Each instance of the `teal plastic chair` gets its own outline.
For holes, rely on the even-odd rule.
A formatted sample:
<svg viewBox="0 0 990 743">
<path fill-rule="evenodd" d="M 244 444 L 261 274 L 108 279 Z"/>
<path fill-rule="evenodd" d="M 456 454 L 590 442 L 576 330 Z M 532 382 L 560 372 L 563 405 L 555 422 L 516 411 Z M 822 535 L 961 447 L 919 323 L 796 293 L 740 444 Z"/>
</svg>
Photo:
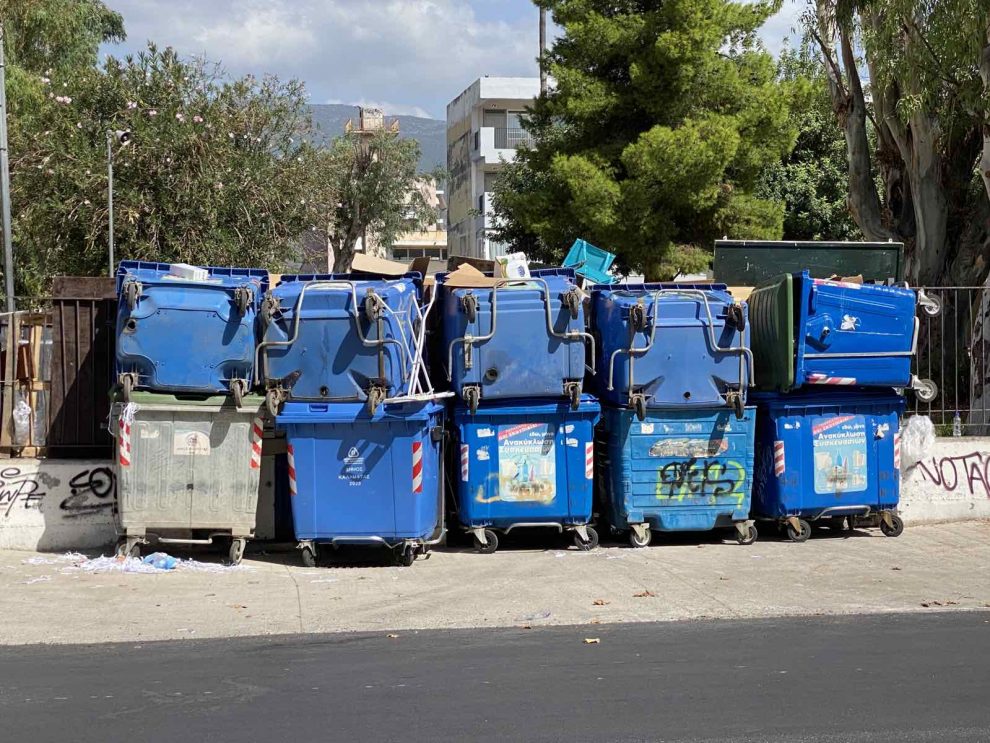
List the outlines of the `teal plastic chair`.
<svg viewBox="0 0 990 743">
<path fill-rule="evenodd" d="M 608 273 L 609 269 L 614 261 L 616 255 L 595 246 L 582 239 L 576 239 L 563 262 L 563 267 L 572 268 L 576 274 L 595 284 L 611 284 L 616 282 L 617 278 Z"/>
</svg>

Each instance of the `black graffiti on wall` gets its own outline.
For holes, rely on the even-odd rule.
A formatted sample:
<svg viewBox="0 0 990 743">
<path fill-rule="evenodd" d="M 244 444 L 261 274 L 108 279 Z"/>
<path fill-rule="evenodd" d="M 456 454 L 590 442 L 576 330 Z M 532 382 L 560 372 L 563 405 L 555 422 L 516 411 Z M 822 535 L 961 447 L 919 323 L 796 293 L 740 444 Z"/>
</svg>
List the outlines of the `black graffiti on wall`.
<svg viewBox="0 0 990 743">
<path fill-rule="evenodd" d="M 50 496 L 58 497 L 57 490 L 62 481 L 43 470 L 23 471 L 19 466 L 0 467 L 0 518 L 8 518 L 17 509 L 29 510 L 42 508 L 43 502 Z M 69 494 L 64 496 L 59 503 L 58 508 L 63 518 L 76 518 L 90 515 L 112 508 L 116 484 L 114 473 L 110 467 L 101 466 L 81 469 L 68 482 Z"/>
</svg>

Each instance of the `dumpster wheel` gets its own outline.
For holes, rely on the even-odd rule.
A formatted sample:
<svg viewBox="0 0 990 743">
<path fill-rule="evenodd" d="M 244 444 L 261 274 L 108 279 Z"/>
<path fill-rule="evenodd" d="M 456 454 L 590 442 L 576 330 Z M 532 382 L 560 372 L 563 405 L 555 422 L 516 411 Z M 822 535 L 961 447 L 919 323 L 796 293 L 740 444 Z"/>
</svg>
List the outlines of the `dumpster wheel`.
<svg viewBox="0 0 990 743">
<path fill-rule="evenodd" d="M 737 529 L 736 538 L 738 544 L 743 545 L 750 545 L 755 543 L 758 538 L 758 531 L 755 524 L 749 524 L 744 527 L 746 532 L 742 532 Z"/>
<path fill-rule="evenodd" d="M 904 524 L 902 518 L 895 514 L 889 514 L 890 523 L 883 517 L 880 522 L 880 528 L 884 536 L 893 538 L 902 535 L 904 528 Z"/>
<path fill-rule="evenodd" d="M 483 544 L 477 535 L 474 536 L 474 542 L 475 550 L 481 554 L 492 554 L 498 549 L 499 541 L 495 532 L 488 529 L 483 530 L 485 542 Z"/>
<path fill-rule="evenodd" d="M 121 387 L 122 395 L 124 402 L 130 402 L 135 385 L 135 376 L 130 373 L 125 373 L 120 375 L 119 381 Z"/>
<path fill-rule="evenodd" d="M 637 417 L 640 422 L 644 421 L 646 416 L 646 400 L 645 396 L 641 394 L 633 395 L 633 406 Z"/>
<path fill-rule="evenodd" d="M 231 565 L 238 565 L 241 563 L 246 547 L 246 539 L 242 538 L 233 538 L 228 551 L 228 563 Z"/>
<path fill-rule="evenodd" d="M 407 543 L 396 549 L 394 554 L 395 560 L 398 565 L 404 567 L 411 567 L 415 562 L 417 550 L 417 546 L 411 543 Z"/>
<path fill-rule="evenodd" d="M 387 396 L 386 390 L 378 386 L 374 385 L 369 388 L 367 395 L 367 407 L 370 415 L 374 415 L 379 406 L 383 403 Z"/>
<path fill-rule="evenodd" d="M 140 559 L 140 542 L 134 541 L 130 541 L 126 539 L 120 539 L 117 544 L 116 549 L 116 557 L 121 558 L 131 557 L 133 558 Z"/>
<path fill-rule="evenodd" d="M 741 304 L 735 303 L 727 307 L 727 323 L 734 327 L 739 333 L 743 333 L 745 331 L 746 323 L 745 315 Z"/>
<path fill-rule="evenodd" d="M 236 408 L 241 408 L 243 404 L 243 400 L 247 390 L 247 384 L 246 380 L 234 379 L 230 381 L 230 388 Z"/>
<path fill-rule="evenodd" d="M 274 418 L 278 415 L 281 401 L 281 395 L 277 389 L 269 389 L 266 394 L 266 407 L 271 417 Z"/>
<path fill-rule="evenodd" d="M 576 411 L 580 406 L 582 391 L 580 382 L 572 382 L 567 385 L 567 393 L 569 398 L 571 411 Z"/>
<path fill-rule="evenodd" d="M 477 412 L 480 401 L 480 391 L 477 387 L 471 386 L 463 388 L 462 395 L 472 415 Z"/>
<path fill-rule="evenodd" d="M 580 551 L 590 551 L 596 548 L 599 543 L 599 536 L 596 530 L 590 526 L 586 526 L 585 529 L 588 537 L 587 542 L 582 538 L 580 532 L 575 530 L 573 533 L 573 543 Z"/>
<path fill-rule="evenodd" d="M 925 379 L 916 381 L 913 388 L 916 396 L 919 401 L 926 403 L 934 401 L 938 395 L 938 387 L 933 381 Z"/>
<path fill-rule="evenodd" d="M 651 530 L 648 524 L 644 524 L 642 530 L 642 536 L 636 529 L 632 529 L 629 533 L 629 542 L 632 547 L 637 548 L 644 548 L 650 545 L 652 538 Z"/>
<path fill-rule="evenodd" d="M 728 401 L 732 408 L 735 415 L 738 420 L 744 419 L 745 415 L 745 403 L 741 392 L 728 393 Z"/>
<path fill-rule="evenodd" d="M 300 550 L 302 563 L 304 567 L 311 568 L 315 568 L 317 565 L 317 549 L 315 545 L 303 545 Z"/>
<path fill-rule="evenodd" d="M 811 535 L 811 526 L 805 519 L 797 519 L 797 529 L 789 519 L 786 528 L 788 538 L 795 543 L 799 543 L 807 541 Z"/>
</svg>

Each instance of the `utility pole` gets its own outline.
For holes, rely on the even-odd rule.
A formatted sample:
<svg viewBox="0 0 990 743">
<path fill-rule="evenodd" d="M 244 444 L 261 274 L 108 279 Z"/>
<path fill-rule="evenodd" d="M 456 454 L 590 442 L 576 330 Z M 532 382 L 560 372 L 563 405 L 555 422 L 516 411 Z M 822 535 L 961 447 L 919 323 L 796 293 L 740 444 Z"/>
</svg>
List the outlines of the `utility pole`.
<svg viewBox="0 0 990 743">
<path fill-rule="evenodd" d="M 7 107 L 5 89 L 5 61 L 4 50 L 5 42 L 4 27 L 0 23 L 0 211 L 2 211 L 5 285 L 6 301 L 6 312 L 15 312 L 13 255 L 12 246 L 10 191 L 8 141 L 7 130 Z"/>
<path fill-rule="evenodd" d="M 540 60 L 539 64 L 540 70 L 540 88 L 541 96 L 545 95 L 547 91 L 547 74 L 544 62 L 544 55 L 546 51 L 546 9 L 540 6 L 539 13 L 539 32 Z"/>
</svg>

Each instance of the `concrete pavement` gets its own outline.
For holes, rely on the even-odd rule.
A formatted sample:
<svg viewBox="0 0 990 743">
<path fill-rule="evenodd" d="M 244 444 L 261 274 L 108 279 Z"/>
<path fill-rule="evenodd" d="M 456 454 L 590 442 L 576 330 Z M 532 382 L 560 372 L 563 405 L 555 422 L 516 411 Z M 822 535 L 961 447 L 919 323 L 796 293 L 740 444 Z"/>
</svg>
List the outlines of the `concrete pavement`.
<svg viewBox="0 0 990 743">
<path fill-rule="evenodd" d="M 38 743 L 118 743 L 171 741 L 414 741 L 655 741 L 697 743 L 980 743 L 990 740 L 990 666 L 990 612 L 963 612 L 728 621 L 631 624 L 621 626 L 467 630 L 325 635 L 109 645 L 0 648 L 0 712 L 5 740 Z"/>
<path fill-rule="evenodd" d="M 52 557 L 23 552 L 0 552 L 0 644 L 132 641 L 305 633 L 480 627 L 527 627 L 709 618 L 748 618 L 979 609 L 990 606 L 990 522 L 973 522 L 912 527 L 897 539 L 884 538 L 878 531 L 832 534 L 824 529 L 803 545 L 765 537 L 749 548 L 706 535 L 684 535 L 639 551 L 615 543 L 584 554 L 559 541 L 554 549 L 505 548 L 493 555 L 478 555 L 468 549 L 441 551 L 409 568 L 366 566 L 303 569 L 295 552 L 249 555 L 242 570 L 218 573 L 86 574 L 59 564 L 29 564 Z"/>
</svg>

